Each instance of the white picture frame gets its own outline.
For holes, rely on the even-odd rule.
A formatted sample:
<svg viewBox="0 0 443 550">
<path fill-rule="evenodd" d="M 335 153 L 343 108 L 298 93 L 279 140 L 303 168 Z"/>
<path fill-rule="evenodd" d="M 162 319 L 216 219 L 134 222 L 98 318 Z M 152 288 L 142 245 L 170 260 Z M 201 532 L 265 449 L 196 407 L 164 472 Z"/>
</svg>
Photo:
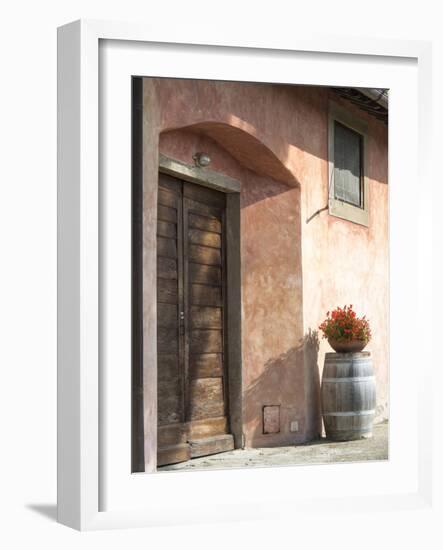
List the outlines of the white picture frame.
<svg viewBox="0 0 443 550">
<path fill-rule="evenodd" d="M 406 507 L 416 509 L 431 506 L 432 488 L 431 443 L 432 405 L 428 395 L 432 349 L 420 346 L 424 329 L 418 322 L 419 316 L 431 315 L 428 280 L 431 276 L 431 254 L 428 244 L 432 230 L 428 212 L 435 183 L 430 176 L 431 113 L 428 109 L 431 77 L 431 44 L 424 42 L 379 40 L 299 34 L 289 37 L 219 43 L 199 43 L 198 37 L 172 36 L 135 24 L 95 21 L 77 21 L 58 29 L 58 233 L 58 521 L 80 530 L 294 516 L 332 507 L 344 513 L 357 503 L 362 509 L 393 510 Z M 105 252 L 112 235 L 105 219 L 116 215 L 126 236 L 130 211 L 118 210 L 127 204 L 128 195 L 106 194 L 102 187 L 110 176 L 108 159 L 123 179 L 129 178 L 130 136 L 127 132 L 129 87 L 124 82 L 102 101 L 110 82 L 131 75 L 250 80 L 322 84 L 315 72 L 321 64 L 323 84 L 350 85 L 346 78 L 359 86 L 390 87 L 390 144 L 391 404 L 390 460 L 386 463 L 313 466 L 164 474 L 131 474 L 127 461 L 130 451 L 128 428 L 130 389 L 127 383 L 130 363 L 124 379 L 106 361 L 108 340 L 103 334 L 109 298 L 127 296 L 127 263 L 121 261 L 120 252 L 128 257 L 128 240 L 123 236 L 110 256 Z M 119 131 L 108 134 L 124 140 L 103 145 L 103 121 L 108 115 L 109 100 L 114 107 Z M 409 341 L 407 351 L 402 344 L 406 320 L 402 314 L 404 289 L 409 290 L 408 303 L 416 340 Z M 123 297 L 121 303 L 111 305 L 123 324 L 127 318 L 128 304 Z M 409 134 L 419 139 L 407 139 L 400 126 L 407 108 Z M 110 403 L 115 404 L 117 395 L 121 399 L 114 409 L 124 419 L 110 418 Z M 419 355 L 423 376 L 417 380 L 413 371 Z M 130 326 L 126 325 L 126 333 L 116 354 L 123 353 Z M 114 267 L 118 272 L 113 281 L 102 279 Z M 402 422 L 408 423 L 409 438 L 400 433 Z M 207 506 L 215 487 L 218 499 Z M 111 155 L 113 146 L 119 146 L 120 155 Z M 417 177 L 422 193 L 416 197 Z M 407 261 L 402 245 L 408 241 Z M 407 154 L 408 166 L 399 161 Z M 245 55 L 254 61 L 245 66 Z M 356 72 L 337 71 L 338 66 Z M 238 491 L 232 500 L 232 486 Z M 179 495 L 193 495 L 185 501 Z M 116 257 L 124 267 L 118 269 Z"/>
</svg>

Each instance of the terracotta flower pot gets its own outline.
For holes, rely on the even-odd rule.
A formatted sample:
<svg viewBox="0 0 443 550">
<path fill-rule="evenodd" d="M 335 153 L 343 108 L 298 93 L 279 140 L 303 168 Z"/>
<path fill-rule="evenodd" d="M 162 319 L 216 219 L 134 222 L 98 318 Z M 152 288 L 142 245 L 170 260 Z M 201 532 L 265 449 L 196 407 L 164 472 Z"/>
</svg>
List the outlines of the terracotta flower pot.
<svg viewBox="0 0 443 550">
<path fill-rule="evenodd" d="M 362 351 L 368 343 L 364 340 L 337 340 L 330 338 L 332 339 L 328 339 L 328 342 L 335 352 L 340 353 L 356 353 Z"/>
</svg>

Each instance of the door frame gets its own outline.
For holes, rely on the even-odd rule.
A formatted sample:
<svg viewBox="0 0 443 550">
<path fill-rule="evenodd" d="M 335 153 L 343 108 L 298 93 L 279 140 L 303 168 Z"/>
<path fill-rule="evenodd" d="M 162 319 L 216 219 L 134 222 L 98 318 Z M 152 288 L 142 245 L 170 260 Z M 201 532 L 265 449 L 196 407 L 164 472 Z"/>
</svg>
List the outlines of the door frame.
<svg viewBox="0 0 443 550">
<path fill-rule="evenodd" d="M 223 192 L 226 196 L 225 230 L 226 248 L 226 301 L 225 305 L 226 313 L 224 324 L 224 328 L 226 335 L 225 354 L 228 394 L 228 419 L 230 431 L 234 438 L 234 448 L 242 448 L 244 443 L 243 430 L 242 369 L 241 330 L 241 265 L 240 242 L 240 182 L 224 174 L 200 167 L 186 164 L 159 153 L 159 172 L 173 176 L 185 181 Z"/>
</svg>

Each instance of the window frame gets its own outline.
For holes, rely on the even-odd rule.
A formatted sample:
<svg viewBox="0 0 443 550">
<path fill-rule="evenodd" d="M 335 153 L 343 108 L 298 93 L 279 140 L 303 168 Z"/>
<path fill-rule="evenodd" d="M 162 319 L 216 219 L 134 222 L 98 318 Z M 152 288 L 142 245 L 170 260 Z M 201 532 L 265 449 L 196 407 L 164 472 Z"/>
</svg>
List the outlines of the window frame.
<svg viewBox="0 0 443 550">
<path fill-rule="evenodd" d="M 346 109 L 333 102 L 329 102 L 328 125 L 328 167 L 329 197 L 328 202 L 329 214 L 344 220 L 368 227 L 369 225 L 369 189 L 367 173 L 368 141 L 368 126 L 366 122 Z M 345 201 L 335 198 L 334 174 L 335 160 L 334 156 L 335 140 L 335 121 L 342 125 L 357 133 L 361 136 L 361 146 L 362 150 L 361 159 L 363 164 L 361 172 L 362 174 L 361 190 L 362 206 L 357 206 Z"/>
</svg>

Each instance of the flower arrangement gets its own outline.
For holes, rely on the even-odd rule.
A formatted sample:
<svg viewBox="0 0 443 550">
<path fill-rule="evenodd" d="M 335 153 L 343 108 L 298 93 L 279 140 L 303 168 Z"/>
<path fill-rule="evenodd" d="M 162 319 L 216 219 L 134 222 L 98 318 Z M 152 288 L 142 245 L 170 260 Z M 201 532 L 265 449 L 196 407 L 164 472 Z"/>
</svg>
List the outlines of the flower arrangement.
<svg viewBox="0 0 443 550">
<path fill-rule="evenodd" d="M 323 333 L 323 337 L 331 341 L 341 342 L 362 341 L 365 345 L 371 340 L 371 331 L 369 323 L 365 316 L 358 318 L 351 303 L 348 307 L 346 304 L 343 308 L 339 307 L 330 312 L 328 310 L 326 319 L 320 324 L 319 328 Z"/>
</svg>

